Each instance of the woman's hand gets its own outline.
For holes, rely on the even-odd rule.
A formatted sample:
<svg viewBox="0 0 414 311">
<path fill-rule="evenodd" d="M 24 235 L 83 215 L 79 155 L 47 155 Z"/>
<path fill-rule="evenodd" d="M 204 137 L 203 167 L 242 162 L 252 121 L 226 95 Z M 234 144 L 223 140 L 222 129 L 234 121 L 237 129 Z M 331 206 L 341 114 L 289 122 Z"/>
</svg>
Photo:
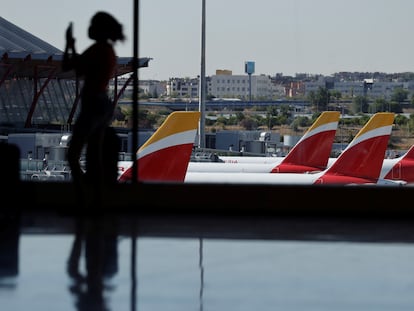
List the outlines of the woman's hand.
<svg viewBox="0 0 414 311">
<path fill-rule="evenodd" d="M 67 48 L 69 48 L 73 49 L 75 44 L 75 40 L 73 36 L 73 24 L 71 21 L 70 23 L 66 30 L 66 44 Z"/>
</svg>

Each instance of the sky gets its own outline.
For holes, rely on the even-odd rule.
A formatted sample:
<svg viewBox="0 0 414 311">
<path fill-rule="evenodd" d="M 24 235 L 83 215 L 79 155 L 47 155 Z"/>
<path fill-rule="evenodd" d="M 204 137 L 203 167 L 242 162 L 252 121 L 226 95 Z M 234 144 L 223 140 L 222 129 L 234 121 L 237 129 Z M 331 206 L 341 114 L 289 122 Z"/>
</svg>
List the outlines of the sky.
<svg viewBox="0 0 414 311">
<path fill-rule="evenodd" d="M 414 1 L 410 0 L 206 0 L 205 74 L 210 77 L 219 69 L 231 70 L 234 75 L 244 75 L 244 63 L 252 60 L 255 64 L 255 75 L 263 74 L 273 76 L 277 73 L 292 75 L 299 73 L 330 75 L 342 71 L 377 72 L 393 73 L 397 72 L 414 71 Z M 152 58 L 148 67 L 139 69 L 139 79 L 167 80 L 174 77 L 197 77 L 201 71 L 202 0 L 137 0 L 139 9 L 138 56 Z M 15 0 L 2 3 L 1 16 L 59 49 L 64 50 L 64 33 L 69 22 L 73 22 L 77 48 L 80 53 L 93 42 L 86 36 L 90 19 L 96 11 L 106 11 L 114 15 L 123 26 L 127 39 L 116 43 L 115 49 L 118 56 L 128 57 L 133 56 L 133 31 L 134 1 L 120 0 L 75 0 L 67 1 L 45 0 Z"/>
</svg>

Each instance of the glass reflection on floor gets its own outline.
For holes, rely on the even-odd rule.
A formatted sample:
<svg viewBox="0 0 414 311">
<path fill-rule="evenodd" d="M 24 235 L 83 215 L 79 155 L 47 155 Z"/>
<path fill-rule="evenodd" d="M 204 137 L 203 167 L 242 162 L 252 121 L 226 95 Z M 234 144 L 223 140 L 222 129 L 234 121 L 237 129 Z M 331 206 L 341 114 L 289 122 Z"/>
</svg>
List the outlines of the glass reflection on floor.
<svg viewBox="0 0 414 311">
<path fill-rule="evenodd" d="M 99 227 L 89 226 L 89 232 L 80 232 L 84 238 L 82 244 L 71 234 L 20 234 L 14 245 L 2 243 L 1 257 L 2 265 L 0 281 L 0 304 L 4 310 L 110 310 L 336 310 L 405 310 L 414 308 L 414 267 L 412 263 L 414 256 L 414 245 L 398 243 L 380 244 L 341 242 L 330 242 L 177 238 L 161 238 L 141 237 L 134 240 L 126 236 L 105 237 L 116 248 L 97 247 L 102 242 Z M 95 251 L 88 260 L 87 243 L 92 243 Z M 102 280 L 97 272 L 102 271 Z"/>
</svg>

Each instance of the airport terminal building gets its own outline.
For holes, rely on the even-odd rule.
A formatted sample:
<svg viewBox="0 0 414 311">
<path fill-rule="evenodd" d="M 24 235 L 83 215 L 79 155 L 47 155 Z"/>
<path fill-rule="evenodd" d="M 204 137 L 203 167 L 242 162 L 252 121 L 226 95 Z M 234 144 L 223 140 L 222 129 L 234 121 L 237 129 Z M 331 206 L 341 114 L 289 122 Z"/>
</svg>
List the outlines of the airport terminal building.
<svg viewBox="0 0 414 311">
<path fill-rule="evenodd" d="M 78 110 L 79 94 L 83 80 L 77 78 L 73 71 L 65 72 L 61 70 L 62 51 L 5 19 L 0 16 L 0 126 L 4 136 L 5 132 L 25 129 L 29 130 L 33 128 L 58 128 L 69 129 Z M 118 65 L 114 80 L 133 71 L 132 57 L 118 57 L 117 61 Z M 113 91 L 113 99 L 115 103 L 126 86 L 132 79 L 126 79 L 121 86 Z M 139 58 L 138 67 L 147 67 L 151 58 Z"/>
</svg>

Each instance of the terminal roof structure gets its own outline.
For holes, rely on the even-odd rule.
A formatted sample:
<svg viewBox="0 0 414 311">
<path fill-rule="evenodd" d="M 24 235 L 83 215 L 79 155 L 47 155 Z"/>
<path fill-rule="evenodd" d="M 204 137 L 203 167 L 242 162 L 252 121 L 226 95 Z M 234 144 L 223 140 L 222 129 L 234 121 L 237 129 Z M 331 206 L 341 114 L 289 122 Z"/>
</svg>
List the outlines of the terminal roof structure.
<svg viewBox="0 0 414 311">
<path fill-rule="evenodd" d="M 6 66 L 9 68 L 8 73 L 16 77 L 23 77 L 30 78 L 36 75 L 39 78 L 46 77 L 50 77 L 50 72 L 53 67 L 54 71 L 53 76 L 57 78 L 64 78 L 75 79 L 74 72 L 61 72 L 60 65 L 64 52 L 57 48 L 28 32 L 22 29 L 10 22 L 0 16 L 0 52 L 1 66 Z M 117 75 L 123 75 L 132 72 L 132 57 L 118 57 L 118 62 Z M 151 58 L 139 58 L 139 67 L 147 67 Z"/>
<path fill-rule="evenodd" d="M 65 72 L 61 70 L 61 63 L 64 52 L 3 18 L 0 18 L 0 127 L 30 128 L 42 125 L 61 124 L 70 125 L 77 111 L 79 99 L 79 89 L 77 85 L 78 80 L 74 71 Z M 117 57 L 117 69 L 113 78 L 118 81 L 117 77 L 134 72 L 133 57 Z M 119 91 L 116 88 L 113 98 L 115 104 L 125 88 L 132 79 L 132 75 L 126 81 Z M 148 67 L 151 58 L 139 58 L 138 67 Z"/>
</svg>

